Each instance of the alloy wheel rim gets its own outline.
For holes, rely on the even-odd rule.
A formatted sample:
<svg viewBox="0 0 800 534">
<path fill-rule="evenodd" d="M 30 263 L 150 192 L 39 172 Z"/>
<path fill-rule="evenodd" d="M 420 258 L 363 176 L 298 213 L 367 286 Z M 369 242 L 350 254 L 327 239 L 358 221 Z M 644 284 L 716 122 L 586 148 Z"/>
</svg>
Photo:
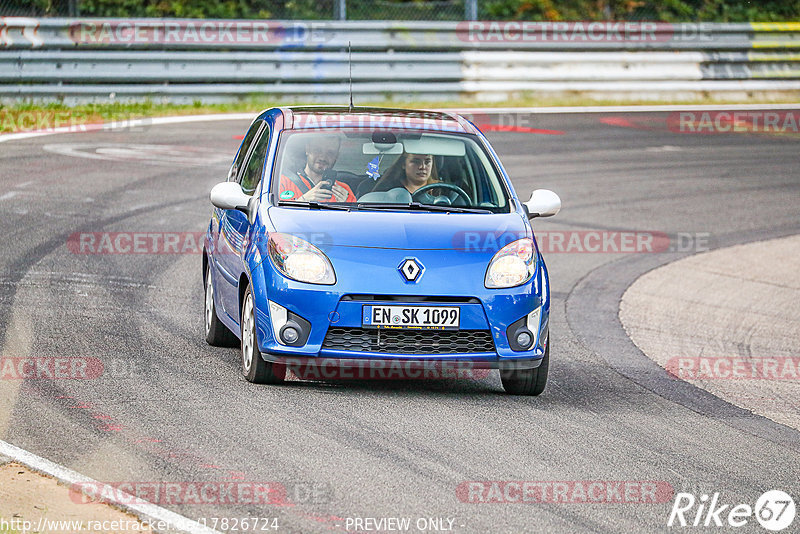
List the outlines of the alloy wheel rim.
<svg viewBox="0 0 800 534">
<path fill-rule="evenodd" d="M 207 334 L 210 330 L 212 320 L 213 306 L 213 286 L 209 277 L 207 277 L 205 312 L 205 328 Z"/>
<path fill-rule="evenodd" d="M 242 324 L 243 324 L 242 335 L 242 361 L 244 372 L 248 374 L 252 365 L 253 351 L 253 338 L 252 299 L 250 295 L 248 295 L 245 303 Z"/>
</svg>

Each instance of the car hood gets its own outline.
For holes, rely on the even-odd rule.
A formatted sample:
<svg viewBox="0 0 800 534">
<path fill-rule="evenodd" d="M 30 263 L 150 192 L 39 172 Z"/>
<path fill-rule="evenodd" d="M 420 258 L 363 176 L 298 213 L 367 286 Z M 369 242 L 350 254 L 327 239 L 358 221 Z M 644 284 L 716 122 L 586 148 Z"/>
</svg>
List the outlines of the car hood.
<svg viewBox="0 0 800 534">
<path fill-rule="evenodd" d="M 380 211 L 338 211 L 297 208 L 270 207 L 267 212 L 275 231 L 299 236 L 321 248 L 336 247 L 383 248 L 414 250 L 468 250 L 493 253 L 509 242 L 529 235 L 528 227 L 519 213 L 496 214 L 440 213 Z"/>
</svg>

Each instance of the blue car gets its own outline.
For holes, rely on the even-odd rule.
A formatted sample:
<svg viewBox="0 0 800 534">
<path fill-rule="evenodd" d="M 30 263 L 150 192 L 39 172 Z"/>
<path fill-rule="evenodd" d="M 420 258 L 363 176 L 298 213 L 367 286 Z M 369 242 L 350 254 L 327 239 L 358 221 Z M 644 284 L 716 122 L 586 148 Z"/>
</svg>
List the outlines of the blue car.
<svg viewBox="0 0 800 534">
<path fill-rule="evenodd" d="M 389 378 L 428 376 L 428 370 L 499 369 L 504 390 L 511 394 L 538 395 L 546 388 L 549 362 L 549 321 L 550 298 L 548 274 L 529 220 L 557 214 L 562 202 L 549 190 L 535 190 L 527 202 L 520 201 L 497 155 L 483 134 L 471 123 L 457 114 L 427 111 L 336 107 L 285 107 L 266 110 L 254 120 L 245 135 L 225 182 L 216 185 L 209 196 L 215 208 L 204 241 L 205 335 L 211 346 L 241 346 L 243 375 L 252 383 L 282 383 L 289 370 L 317 368 L 311 378 L 350 377 L 342 370 L 369 370 L 373 379 L 378 368 Z"/>
</svg>

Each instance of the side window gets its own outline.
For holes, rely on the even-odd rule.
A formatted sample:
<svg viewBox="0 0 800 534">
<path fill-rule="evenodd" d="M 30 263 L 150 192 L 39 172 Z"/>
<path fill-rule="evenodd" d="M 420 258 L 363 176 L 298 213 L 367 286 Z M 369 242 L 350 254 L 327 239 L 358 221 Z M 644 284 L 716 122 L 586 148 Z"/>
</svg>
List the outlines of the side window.
<svg viewBox="0 0 800 534">
<path fill-rule="evenodd" d="M 236 181 L 243 162 L 256 135 L 263 122 L 264 121 L 256 121 L 251 126 L 247 132 L 240 147 L 240 149 L 229 172 L 227 181 Z"/>
<path fill-rule="evenodd" d="M 477 195 L 477 199 L 479 203 L 487 202 L 497 206 L 503 205 L 502 199 L 498 198 L 491 186 L 492 182 L 487 175 L 485 167 L 471 147 L 467 149 L 468 171 L 471 177 L 476 183 Z"/>
<path fill-rule="evenodd" d="M 242 174 L 241 185 L 244 192 L 251 195 L 256 189 L 261 178 L 267 151 L 269 139 L 269 128 L 265 126 L 256 142 L 251 155 Z"/>
</svg>

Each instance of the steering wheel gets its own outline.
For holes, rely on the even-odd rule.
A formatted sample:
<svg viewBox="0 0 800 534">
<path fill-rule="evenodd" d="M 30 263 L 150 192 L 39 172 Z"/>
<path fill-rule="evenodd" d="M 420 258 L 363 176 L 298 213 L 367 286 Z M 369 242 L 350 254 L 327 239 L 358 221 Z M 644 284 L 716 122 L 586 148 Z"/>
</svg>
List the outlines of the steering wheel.
<svg viewBox="0 0 800 534">
<path fill-rule="evenodd" d="M 429 198 L 433 198 L 432 204 L 437 204 L 439 200 L 446 200 L 448 205 L 452 205 L 456 198 L 461 197 L 467 206 L 471 204 L 471 200 L 465 191 L 456 185 L 442 182 L 423 186 L 416 190 L 412 196 L 412 200 L 420 202 L 423 197 L 422 195 L 427 193 L 427 191 L 438 188 L 450 189 L 454 193 L 451 195 L 445 195 L 433 196 L 429 194 L 425 195 Z"/>
</svg>

